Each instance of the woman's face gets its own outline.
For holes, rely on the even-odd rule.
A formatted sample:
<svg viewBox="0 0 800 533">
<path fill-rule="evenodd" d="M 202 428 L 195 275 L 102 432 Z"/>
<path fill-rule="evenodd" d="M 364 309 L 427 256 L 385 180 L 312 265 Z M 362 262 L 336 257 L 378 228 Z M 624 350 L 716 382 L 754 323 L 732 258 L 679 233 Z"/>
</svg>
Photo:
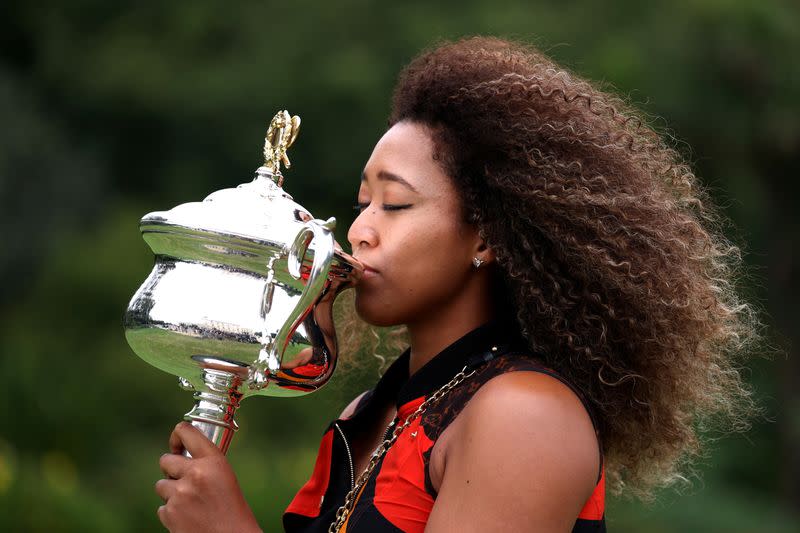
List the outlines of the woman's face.
<svg viewBox="0 0 800 533">
<path fill-rule="evenodd" d="M 400 122 L 387 131 L 378 142 L 365 166 L 358 194 L 360 213 L 349 229 L 348 236 L 355 257 L 362 261 L 367 268 L 361 282 L 356 287 L 356 307 L 360 316 L 369 323 L 381 326 L 415 323 L 442 311 L 449 305 L 453 305 L 472 272 L 471 262 L 480 242 L 476 229 L 463 221 L 460 202 L 452 182 L 434 158 L 434 143 L 426 126 L 409 122 Z"/>
</svg>

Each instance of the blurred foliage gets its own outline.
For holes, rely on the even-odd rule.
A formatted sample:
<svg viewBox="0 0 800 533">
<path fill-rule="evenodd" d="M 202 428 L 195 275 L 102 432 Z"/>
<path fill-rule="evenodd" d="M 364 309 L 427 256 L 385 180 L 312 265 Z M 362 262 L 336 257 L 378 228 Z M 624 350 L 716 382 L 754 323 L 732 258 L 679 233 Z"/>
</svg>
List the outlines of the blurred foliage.
<svg viewBox="0 0 800 533">
<path fill-rule="evenodd" d="M 0 220 L 4 244 L 0 251 L 0 373 L 4 382 L 0 414 L 0 531 L 159 531 L 153 485 L 170 430 L 192 401 L 173 379 L 141 362 L 127 347 L 119 320 L 129 299 L 152 267 L 152 257 L 136 229 L 139 217 L 249 180 L 258 164 L 267 121 L 282 107 L 302 116 L 303 125 L 284 187 L 318 216 L 337 216 L 339 242 L 344 242 L 360 170 L 385 125 L 392 85 L 400 68 L 419 51 L 440 39 L 480 33 L 519 38 L 536 44 L 566 66 L 632 100 L 686 154 L 733 222 L 730 234 L 744 246 L 752 275 L 741 290 L 766 309 L 769 326 L 782 346 L 796 339 L 798 267 L 791 248 L 798 242 L 797 177 L 800 164 L 800 62 L 800 11 L 791 0 L 687 0 L 676 2 L 477 2 L 399 2 L 380 5 L 363 0 L 223 3 L 208 0 L 155 2 L 81 0 L 25 2 L 6 0 L 0 7 Z M 797 531 L 800 511 L 800 398 L 796 392 L 800 370 L 791 355 L 786 359 L 754 361 L 746 370 L 768 415 L 746 435 L 725 437 L 712 445 L 701 477 L 685 493 L 665 492 L 652 504 L 611 500 L 607 520 L 612 531 Z M 367 355 L 350 363 L 357 375 L 339 373 L 325 390 L 302 399 L 248 399 L 239 413 L 241 429 L 228 453 L 246 495 L 265 529 L 277 530 L 281 511 L 309 474 L 323 427 L 355 393 L 374 380 L 378 364 Z"/>
</svg>

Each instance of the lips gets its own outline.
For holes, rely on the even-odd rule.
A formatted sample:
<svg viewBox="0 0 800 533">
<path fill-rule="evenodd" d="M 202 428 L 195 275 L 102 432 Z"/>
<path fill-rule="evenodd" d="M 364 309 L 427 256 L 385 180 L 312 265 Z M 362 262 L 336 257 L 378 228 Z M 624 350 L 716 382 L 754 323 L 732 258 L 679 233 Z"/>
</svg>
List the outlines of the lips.
<svg viewBox="0 0 800 533">
<path fill-rule="evenodd" d="M 359 260 L 364 268 L 364 272 L 363 276 L 364 278 L 368 278 L 373 277 L 379 274 L 379 271 L 367 263 L 360 259 Z"/>
</svg>

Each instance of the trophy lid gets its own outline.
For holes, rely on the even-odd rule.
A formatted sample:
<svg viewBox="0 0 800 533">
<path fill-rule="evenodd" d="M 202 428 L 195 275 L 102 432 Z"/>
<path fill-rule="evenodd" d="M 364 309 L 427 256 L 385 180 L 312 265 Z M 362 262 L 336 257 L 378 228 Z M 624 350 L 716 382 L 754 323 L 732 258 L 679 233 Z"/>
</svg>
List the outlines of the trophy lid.
<svg viewBox="0 0 800 533">
<path fill-rule="evenodd" d="M 285 110 L 278 113 L 272 120 L 265 138 L 263 166 L 257 168 L 255 180 L 235 187 L 219 190 L 209 195 L 201 202 L 192 202 L 181 204 L 167 211 L 150 212 L 140 220 L 140 229 L 144 238 L 155 254 L 218 263 L 258 271 L 265 270 L 264 255 L 273 255 L 290 243 L 303 223 L 314 218 L 305 208 L 297 203 L 282 188 L 283 177 L 280 171 L 281 162 L 288 169 L 291 165 L 285 151 L 296 139 L 300 124 L 300 117 L 291 115 Z"/>
</svg>

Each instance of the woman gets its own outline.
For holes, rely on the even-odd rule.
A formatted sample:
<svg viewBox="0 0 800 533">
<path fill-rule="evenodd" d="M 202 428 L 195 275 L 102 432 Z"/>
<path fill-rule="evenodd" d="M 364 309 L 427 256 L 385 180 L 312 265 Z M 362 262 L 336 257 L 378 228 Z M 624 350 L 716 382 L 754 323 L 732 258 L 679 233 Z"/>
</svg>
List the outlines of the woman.
<svg viewBox="0 0 800 533">
<path fill-rule="evenodd" d="M 695 424 L 720 416 L 739 429 L 753 406 L 730 357 L 757 338 L 755 313 L 733 291 L 739 251 L 721 236 L 718 219 L 687 164 L 619 100 L 593 87 L 527 46 L 492 38 L 473 38 L 440 46 L 416 58 L 403 72 L 396 87 L 389 126 L 365 166 L 358 194 L 358 216 L 347 235 L 354 255 L 368 266 L 356 293 L 356 311 L 366 322 L 378 326 L 406 325 L 411 346 L 388 369 L 375 388 L 355 399 L 325 432 L 311 479 L 298 493 L 283 517 L 286 531 L 368 531 L 603 531 L 605 486 L 647 496 L 653 488 L 677 482 L 700 447 Z M 179 423 L 170 440 L 173 453 L 160 459 L 166 477 L 155 488 L 165 501 L 158 516 L 173 531 L 238 531 L 259 530 L 224 457 L 189 425 Z M 194 455 L 191 461 L 175 454 L 185 447 Z"/>
</svg>

